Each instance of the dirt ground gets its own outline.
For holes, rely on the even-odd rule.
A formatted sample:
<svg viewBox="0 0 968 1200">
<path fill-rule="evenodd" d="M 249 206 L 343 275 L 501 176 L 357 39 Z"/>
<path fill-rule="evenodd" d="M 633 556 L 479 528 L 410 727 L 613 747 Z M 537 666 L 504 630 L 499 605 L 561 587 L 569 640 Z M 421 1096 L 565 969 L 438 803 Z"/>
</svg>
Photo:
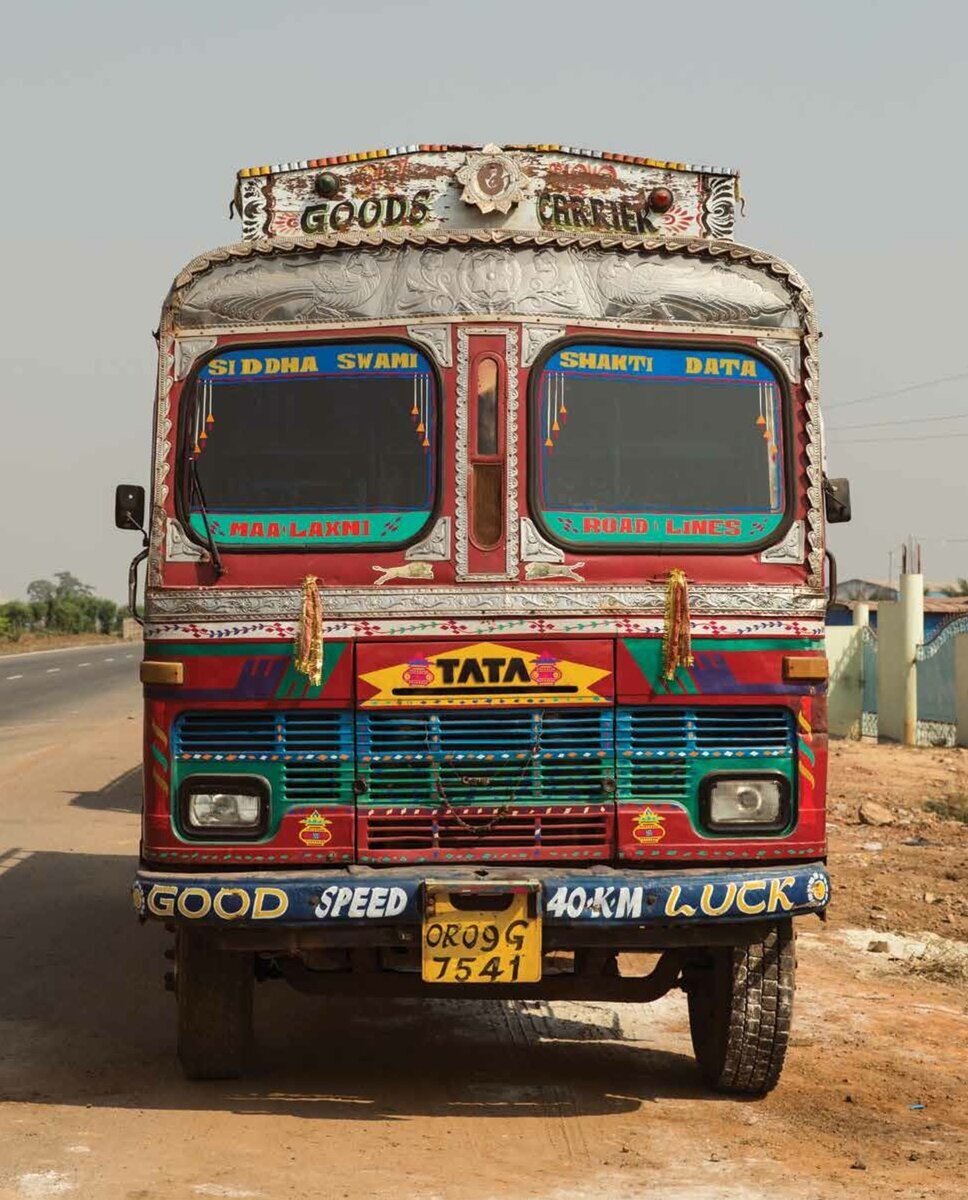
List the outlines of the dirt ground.
<svg viewBox="0 0 968 1200">
<path fill-rule="evenodd" d="M 906 1200 L 960 1200 L 968 1194 L 968 1006 L 963 955 L 968 826 L 925 809 L 925 803 L 968 793 L 968 753 L 838 744 L 832 758 L 832 869 L 835 891 L 830 921 L 802 923 L 794 1035 L 781 1085 L 764 1101 L 735 1101 L 706 1094 L 693 1065 L 682 996 L 641 1007 L 587 1003 L 419 1002 L 325 1003 L 270 982 L 257 990 L 258 1056 L 252 1076 L 240 1084 L 185 1083 L 174 1061 L 174 1004 L 161 985 L 167 936 L 158 926 L 138 927 L 126 897 L 138 837 L 139 694 L 131 684 L 76 712 L 67 706 L 46 720 L 0 728 L 0 1197 L 21 1200 L 63 1195 L 74 1200 L 193 1200 L 197 1197 L 391 1197 L 401 1200 L 812 1200 L 902 1197 Z M 870 798 L 885 804 L 894 823 L 877 827 L 859 823 L 858 806 Z"/>
</svg>

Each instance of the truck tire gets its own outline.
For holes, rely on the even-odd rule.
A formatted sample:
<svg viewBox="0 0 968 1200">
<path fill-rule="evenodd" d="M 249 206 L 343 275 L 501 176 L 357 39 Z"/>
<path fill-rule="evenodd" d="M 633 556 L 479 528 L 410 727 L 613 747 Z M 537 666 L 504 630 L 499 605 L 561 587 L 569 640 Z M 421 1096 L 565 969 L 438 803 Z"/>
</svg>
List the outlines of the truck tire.
<svg viewBox="0 0 968 1200">
<path fill-rule="evenodd" d="M 251 1037 L 254 964 L 252 954 L 228 952 L 202 930 L 181 928 L 177 931 L 175 988 L 177 1001 L 177 1034 L 178 1056 L 186 1077 L 193 1080 L 239 1078 L 244 1072 Z"/>
<path fill-rule="evenodd" d="M 705 965 L 687 972 L 686 979 L 691 1037 L 698 1065 L 705 1081 L 717 1091 L 759 1097 L 770 1091 L 779 1081 L 790 1033 L 795 979 L 795 940 L 791 920 L 774 924 L 762 940 L 744 946 L 709 948 Z"/>
</svg>

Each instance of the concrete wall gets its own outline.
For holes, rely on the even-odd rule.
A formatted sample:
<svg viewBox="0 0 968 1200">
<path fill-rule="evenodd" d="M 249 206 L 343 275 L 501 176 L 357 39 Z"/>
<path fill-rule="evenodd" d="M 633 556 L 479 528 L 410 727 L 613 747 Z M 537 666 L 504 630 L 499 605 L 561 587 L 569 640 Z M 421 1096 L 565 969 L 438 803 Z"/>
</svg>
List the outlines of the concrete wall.
<svg viewBox="0 0 968 1200">
<path fill-rule="evenodd" d="M 859 738 L 861 734 L 861 719 L 863 699 L 863 660 L 862 629 L 857 626 L 837 626 L 826 629 L 826 649 L 829 665 L 828 706 L 829 732 L 836 736 Z"/>
<path fill-rule="evenodd" d="M 924 618 L 923 609 L 923 575 L 908 574 L 901 577 L 899 602 L 878 604 L 878 728 L 880 737 L 910 745 L 916 745 L 917 717 L 917 675 L 916 662 L 917 648 L 923 639 Z"/>
<path fill-rule="evenodd" d="M 905 707 L 903 686 L 905 649 L 904 628 L 904 615 L 900 603 L 883 603 L 879 604 L 878 615 L 878 731 L 880 737 L 896 741 L 903 741 Z"/>
<path fill-rule="evenodd" d="M 955 637 L 955 691 L 957 728 L 956 743 L 960 746 L 968 746 L 968 634 L 960 634 Z"/>
</svg>

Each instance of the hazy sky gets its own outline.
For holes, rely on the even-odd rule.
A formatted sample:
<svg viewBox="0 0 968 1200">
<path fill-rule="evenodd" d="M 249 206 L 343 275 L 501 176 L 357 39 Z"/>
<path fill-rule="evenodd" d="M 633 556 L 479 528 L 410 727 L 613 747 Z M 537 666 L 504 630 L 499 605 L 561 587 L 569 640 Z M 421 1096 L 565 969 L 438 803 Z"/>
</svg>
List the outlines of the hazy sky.
<svg viewBox="0 0 968 1200">
<path fill-rule="evenodd" d="M 174 274 L 197 252 L 238 239 L 226 212 L 237 167 L 412 142 L 556 142 L 740 168 L 748 207 L 736 237 L 791 260 L 814 287 L 824 332 L 822 365 L 832 473 L 852 478 L 855 520 L 832 535 L 842 576 L 886 577 L 889 550 L 909 534 L 921 536 L 929 579 L 968 574 L 968 527 L 964 526 L 968 420 L 927 420 L 968 410 L 966 154 L 968 16 L 963 4 L 930 2 L 690 3 L 530 3 L 526 0 L 317 3 L 198 0 L 38 3 L 7 11 L 0 51 L 3 127 L 0 484 L 0 596 L 21 596 L 29 580 L 66 568 L 118 599 L 138 539 L 112 528 L 112 489 L 117 481 L 147 482 L 156 325 L 161 301 Z M 859 405 L 856 400 L 961 372 L 963 379 Z M 848 430 L 845 426 L 904 420 L 912 423 Z"/>
</svg>

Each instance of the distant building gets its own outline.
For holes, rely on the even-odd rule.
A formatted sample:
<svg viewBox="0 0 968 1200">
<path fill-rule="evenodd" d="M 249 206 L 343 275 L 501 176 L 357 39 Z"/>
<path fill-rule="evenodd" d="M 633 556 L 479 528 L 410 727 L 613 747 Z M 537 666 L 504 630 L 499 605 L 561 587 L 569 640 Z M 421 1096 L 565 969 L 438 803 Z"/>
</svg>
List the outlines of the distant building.
<svg viewBox="0 0 968 1200">
<path fill-rule="evenodd" d="M 898 590 L 885 583 L 858 579 L 851 579 L 838 584 L 836 601 L 828 610 L 826 621 L 828 625 L 848 625 L 853 623 L 853 611 L 859 602 L 866 604 L 869 610 L 871 627 L 876 629 L 878 604 L 882 602 L 892 602 L 898 600 Z M 951 597 L 943 595 L 943 589 L 949 584 L 925 584 L 924 615 L 924 638 L 929 641 L 941 627 L 949 621 L 968 614 L 968 595 Z"/>
</svg>

